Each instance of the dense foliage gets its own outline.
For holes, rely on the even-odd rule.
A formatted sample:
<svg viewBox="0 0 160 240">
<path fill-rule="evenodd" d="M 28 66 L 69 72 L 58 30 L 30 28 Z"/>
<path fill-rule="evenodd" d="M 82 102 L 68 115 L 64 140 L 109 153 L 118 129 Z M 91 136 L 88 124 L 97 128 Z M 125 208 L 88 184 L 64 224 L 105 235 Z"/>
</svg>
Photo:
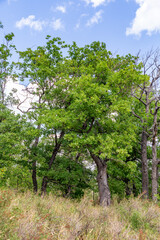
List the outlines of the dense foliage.
<svg viewBox="0 0 160 240">
<path fill-rule="evenodd" d="M 99 200 L 101 205 L 110 205 L 112 195 L 116 194 L 121 198 L 132 194 L 137 195 L 143 191 L 147 198 L 152 193 L 152 199 L 157 199 L 158 183 L 158 168 L 157 145 L 158 137 L 159 91 L 155 86 L 159 80 L 158 70 L 152 69 L 149 74 L 143 70 L 145 65 L 138 62 L 138 58 L 129 54 L 125 56 L 114 55 L 107 51 L 105 43 L 95 42 L 80 48 L 74 41 L 70 46 L 59 38 L 46 37 L 46 46 L 39 46 L 33 51 L 30 47 L 25 51 L 16 51 L 19 56 L 19 62 L 11 63 L 11 53 L 15 46 L 10 43 L 14 35 L 10 34 L 5 36 L 6 44 L 1 44 L 0 49 L 0 174 L 1 184 L 20 189 L 31 188 L 36 192 L 40 189 L 42 194 L 52 191 L 67 197 L 80 198 L 84 193 L 84 189 L 90 189 L 94 192 L 99 191 Z M 14 98 L 14 92 L 9 96 L 5 93 L 7 82 L 9 78 L 15 79 L 15 75 L 18 81 L 24 81 L 28 83 L 25 90 L 29 97 L 34 100 L 27 109 L 20 108 L 23 103 Z M 16 115 L 11 109 L 9 102 L 13 101 L 21 111 L 21 115 Z M 152 164 L 152 171 L 148 162 Z M 151 174 L 152 176 L 152 190 L 151 187 Z"/>
</svg>

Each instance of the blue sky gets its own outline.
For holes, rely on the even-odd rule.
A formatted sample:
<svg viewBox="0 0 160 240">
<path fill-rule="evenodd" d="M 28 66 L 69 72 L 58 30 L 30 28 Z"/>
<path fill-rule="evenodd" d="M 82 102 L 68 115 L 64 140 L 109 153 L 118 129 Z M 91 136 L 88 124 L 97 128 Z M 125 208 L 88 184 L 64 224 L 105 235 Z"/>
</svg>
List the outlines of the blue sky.
<svg viewBox="0 0 160 240">
<path fill-rule="evenodd" d="M 0 20 L 3 24 L 5 33 L 13 32 L 15 36 L 14 42 L 18 49 L 19 50 L 24 50 L 28 47 L 35 48 L 40 45 L 45 44 L 45 38 L 47 34 L 56 37 L 58 36 L 68 43 L 72 43 L 72 41 L 76 41 L 79 46 L 83 46 L 94 41 L 102 41 L 106 43 L 108 49 L 114 53 L 125 54 L 129 53 L 136 54 L 141 49 L 143 53 L 153 48 L 155 49 L 159 47 L 160 39 L 160 0 L 58 0 L 0 0 Z"/>
</svg>

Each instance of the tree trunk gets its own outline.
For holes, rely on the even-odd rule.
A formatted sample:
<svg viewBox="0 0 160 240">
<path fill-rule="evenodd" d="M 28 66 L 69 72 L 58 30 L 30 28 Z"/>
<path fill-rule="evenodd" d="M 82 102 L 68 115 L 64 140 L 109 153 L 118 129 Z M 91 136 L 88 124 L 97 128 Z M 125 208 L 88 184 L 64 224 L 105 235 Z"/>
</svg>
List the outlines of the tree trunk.
<svg viewBox="0 0 160 240">
<path fill-rule="evenodd" d="M 36 194 L 38 190 L 37 178 L 36 171 L 37 173 L 36 168 L 36 162 L 35 160 L 32 164 L 32 176 L 33 190 Z"/>
<path fill-rule="evenodd" d="M 105 207 L 106 206 L 110 205 L 111 201 L 110 194 L 109 185 L 108 187 L 107 171 L 107 167 L 106 162 L 98 157 L 92 153 L 91 152 L 91 156 L 95 162 L 96 163 L 98 172 L 97 177 L 98 186 L 99 194 L 99 201 L 100 205 Z"/>
<path fill-rule="evenodd" d="M 56 143 L 52 153 L 52 155 L 49 162 L 48 163 L 48 170 L 50 170 L 52 166 L 54 161 L 55 161 L 56 156 L 59 150 L 61 145 L 61 141 L 64 135 L 64 131 L 62 131 L 60 135 L 58 143 L 56 140 Z M 41 189 L 41 193 L 42 195 L 46 194 L 47 185 L 48 181 L 48 177 L 46 176 L 44 176 L 43 179 Z"/>
<path fill-rule="evenodd" d="M 158 169 L 157 152 L 156 140 L 157 132 L 157 113 L 158 109 L 157 108 L 157 103 L 155 107 L 154 118 L 153 130 L 152 133 L 153 133 L 152 140 L 152 200 L 157 201 L 157 198 L 156 194 L 157 196 L 158 186 Z"/>
<path fill-rule="evenodd" d="M 124 178 L 123 181 L 125 184 L 125 192 L 126 196 L 130 196 L 132 193 L 132 191 L 130 187 L 129 186 L 129 179 L 128 178 Z"/>
<path fill-rule="evenodd" d="M 38 190 L 37 176 L 37 172 L 36 165 L 37 161 L 35 159 L 32 163 L 32 176 L 33 190 L 36 194 Z M 35 141 L 33 145 L 34 148 L 37 148 L 39 141 L 39 137 L 37 137 L 36 136 Z M 41 127 L 40 123 L 37 127 L 37 128 L 39 131 Z M 34 153 L 35 158 L 36 157 L 36 153 Z"/>
<path fill-rule="evenodd" d="M 157 196 L 158 184 L 157 179 L 158 181 L 157 172 L 157 157 L 156 144 L 152 143 L 152 200 L 156 201 L 157 200 Z"/>
<path fill-rule="evenodd" d="M 143 130 L 142 135 L 141 149 L 142 163 L 142 192 L 144 193 L 144 197 L 147 198 L 149 197 L 149 188 L 148 183 L 149 185 L 148 176 L 148 167 L 147 150 L 147 143 L 148 137 L 147 133 Z"/>
<path fill-rule="evenodd" d="M 46 190 L 48 181 L 48 178 L 46 176 L 44 177 L 43 178 L 41 190 L 41 195 L 45 195 L 46 194 Z"/>
</svg>

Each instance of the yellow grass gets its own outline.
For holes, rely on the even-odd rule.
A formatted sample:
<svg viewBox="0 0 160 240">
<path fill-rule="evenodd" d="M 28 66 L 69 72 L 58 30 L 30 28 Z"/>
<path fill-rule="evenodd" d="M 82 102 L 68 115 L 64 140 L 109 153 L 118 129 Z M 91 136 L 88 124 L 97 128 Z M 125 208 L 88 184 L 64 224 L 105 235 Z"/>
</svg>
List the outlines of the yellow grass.
<svg viewBox="0 0 160 240">
<path fill-rule="evenodd" d="M 82 240 L 126 240 L 124 239 L 133 240 L 143 240 L 147 239 L 160 240 L 160 210 L 159 206 L 148 201 L 137 199 L 124 200 L 119 203 L 115 200 L 113 201 L 111 206 L 106 208 L 102 208 L 98 206 L 93 206 L 93 202 L 86 197 L 85 197 L 79 202 L 74 201 L 53 196 L 51 194 L 43 198 L 37 195 L 33 195 L 31 192 L 24 193 L 20 193 L 10 190 L 4 190 L 0 189 L 0 240 L 16 240 L 20 239 L 25 240 Z"/>
</svg>

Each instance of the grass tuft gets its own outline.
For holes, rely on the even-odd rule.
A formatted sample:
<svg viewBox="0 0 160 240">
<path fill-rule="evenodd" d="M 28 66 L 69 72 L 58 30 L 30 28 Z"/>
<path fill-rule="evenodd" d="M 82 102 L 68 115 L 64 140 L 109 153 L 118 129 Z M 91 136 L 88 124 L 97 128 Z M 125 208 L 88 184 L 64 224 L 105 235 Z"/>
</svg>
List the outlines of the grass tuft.
<svg viewBox="0 0 160 240">
<path fill-rule="evenodd" d="M 119 203 L 115 199 L 110 207 L 102 208 L 96 205 L 86 197 L 85 197 L 79 202 L 54 196 L 51 194 L 42 198 L 41 196 L 35 195 L 30 192 L 20 193 L 10 190 L 4 190 L 0 189 L 0 239 L 7 240 L 54 240 L 128 240 L 133 239 L 135 240 L 160 239 L 160 210 L 159 206 L 149 201 L 132 198 L 128 200 L 125 199 Z"/>
</svg>

